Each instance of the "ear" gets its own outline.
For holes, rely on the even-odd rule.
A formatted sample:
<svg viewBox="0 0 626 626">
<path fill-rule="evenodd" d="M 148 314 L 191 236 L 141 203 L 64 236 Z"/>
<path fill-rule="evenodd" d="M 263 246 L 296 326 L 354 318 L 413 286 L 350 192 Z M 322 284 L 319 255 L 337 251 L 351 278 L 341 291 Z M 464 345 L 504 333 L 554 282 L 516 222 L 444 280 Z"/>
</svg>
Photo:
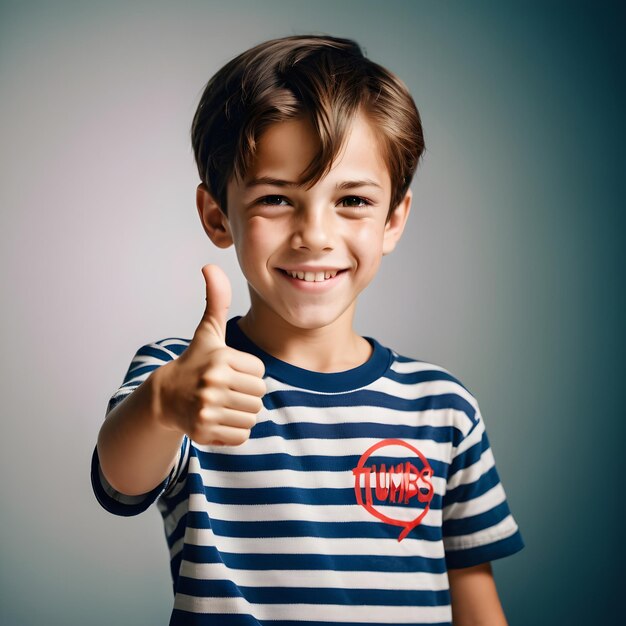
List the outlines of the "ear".
<svg viewBox="0 0 626 626">
<path fill-rule="evenodd" d="M 204 183 L 197 186 L 196 197 L 196 203 L 199 215 L 205 231 L 208 236 L 214 244 L 220 248 L 228 248 L 233 242 L 233 240 L 228 219 L 224 214 Z"/>
<path fill-rule="evenodd" d="M 412 199 L 412 192 L 410 188 L 404 197 L 392 211 L 385 226 L 383 242 L 383 254 L 386 255 L 393 251 L 402 234 L 408 218 L 410 211 Z"/>
</svg>

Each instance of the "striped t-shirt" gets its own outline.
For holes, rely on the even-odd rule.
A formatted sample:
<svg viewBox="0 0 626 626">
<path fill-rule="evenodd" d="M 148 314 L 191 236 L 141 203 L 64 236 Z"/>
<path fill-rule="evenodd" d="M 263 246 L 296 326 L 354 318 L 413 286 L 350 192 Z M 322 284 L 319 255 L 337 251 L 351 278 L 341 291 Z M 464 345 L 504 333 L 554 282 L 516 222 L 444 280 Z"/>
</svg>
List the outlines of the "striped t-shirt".
<svg viewBox="0 0 626 626">
<path fill-rule="evenodd" d="M 170 624 L 226 626 L 266 624 L 276 626 L 452 624 L 447 569 L 474 565 L 518 552 L 524 545 L 501 485 L 476 399 L 455 377 L 439 366 L 400 356 L 371 338 L 372 355 L 364 365 L 341 373 L 316 373 L 293 366 L 264 353 L 244 335 L 233 318 L 227 325 L 226 344 L 259 357 L 265 363 L 267 392 L 249 440 L 240 446 L 207 446 L 184 438 L 178 463 L 169 478 L 146 496 L 127 497 L 114 491 L 103 476 L 94 451 L 92 481 L 97 498 L 106 509 L 121 516 L 144 512 L 155 500 L 162 515 L 170 551 L 175 598 Z M 121 388 L 112 396 L 108 411 L 127 396 L 159 366 L 178 357 L 190 343 L 183 339 L 165 339 L 141 348 L 132 361 Z"/>
</svg>

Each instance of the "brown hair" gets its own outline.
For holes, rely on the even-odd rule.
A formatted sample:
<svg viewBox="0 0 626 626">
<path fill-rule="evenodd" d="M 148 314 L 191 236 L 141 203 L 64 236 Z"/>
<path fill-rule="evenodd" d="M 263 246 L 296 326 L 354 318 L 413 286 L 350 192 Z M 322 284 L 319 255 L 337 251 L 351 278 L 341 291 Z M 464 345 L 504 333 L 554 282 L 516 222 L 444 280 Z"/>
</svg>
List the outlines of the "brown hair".
<svg viewBox="0 0 626 626">
<path fill-rule="evenodd" d="M 262 133 L 273 123 L 289 120 L 305 115 L 309 118 L 319 138 L 319 150 L 299 181 L 310 188 L 328 172 L 341 148 L 351 121 L 358 110 L 363 110 L 372 122 L 390 173 L 392 188 L 390 211 L 401 201 L 408 189 L 424 149 L 423 133 L 419 113 L 406 86 L 396 75 L 366 58 L 358 44 L 352 40 L 319 35 L 285 37 L 268 41 L 249 49 L 230 61 L 212 77 L 206 85 L 192 123 L 191 135 L 195 158 L 200 177 L 225 213 L 227 209 L 227 184 L 233 175 L 238 179 L 244 179 Z"/>
</svg>

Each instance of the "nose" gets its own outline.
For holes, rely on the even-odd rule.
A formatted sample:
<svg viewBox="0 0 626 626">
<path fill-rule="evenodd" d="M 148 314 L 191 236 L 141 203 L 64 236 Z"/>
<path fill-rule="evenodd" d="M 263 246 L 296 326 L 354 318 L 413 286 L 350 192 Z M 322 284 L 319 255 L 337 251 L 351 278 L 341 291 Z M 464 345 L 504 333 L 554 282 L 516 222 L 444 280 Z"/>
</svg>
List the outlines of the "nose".
<svg viewBox="0 0 626 626">
<path fill-rule="evenodd" d="M 332 212 L 323 207 L 307 207 L 299 211 L 295 218 L 292 241 L 293 247 L 314 252 L 316 252 L 333 249 L 334 229 Z"/>
</svg>

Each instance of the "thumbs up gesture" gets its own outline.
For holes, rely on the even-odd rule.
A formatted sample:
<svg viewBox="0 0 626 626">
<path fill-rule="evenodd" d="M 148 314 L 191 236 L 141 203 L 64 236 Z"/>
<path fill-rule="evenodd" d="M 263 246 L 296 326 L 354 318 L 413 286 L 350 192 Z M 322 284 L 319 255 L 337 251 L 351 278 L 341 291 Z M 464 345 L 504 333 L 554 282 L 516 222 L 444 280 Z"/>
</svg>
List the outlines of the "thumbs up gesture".
<svg viewBox="0 0 626 626">
<path fill-rule="evenodd" d="M 217 265 L 206 265 L 202 269 L 206 284 L 206 308 L 203 316 L 188 347 L 179 358 L 161 367 L 159 402 L 159 413 L 165 426 L 184 433 L 199 444 L 240 445 L 248 439 L 262 405 L 262 398 L 266 391 L 263 362 L 255 356 L 229 347 L 225 342 L 226 323 L 231 297 L 230 283 L 223 271 Z"/>
</svg>

